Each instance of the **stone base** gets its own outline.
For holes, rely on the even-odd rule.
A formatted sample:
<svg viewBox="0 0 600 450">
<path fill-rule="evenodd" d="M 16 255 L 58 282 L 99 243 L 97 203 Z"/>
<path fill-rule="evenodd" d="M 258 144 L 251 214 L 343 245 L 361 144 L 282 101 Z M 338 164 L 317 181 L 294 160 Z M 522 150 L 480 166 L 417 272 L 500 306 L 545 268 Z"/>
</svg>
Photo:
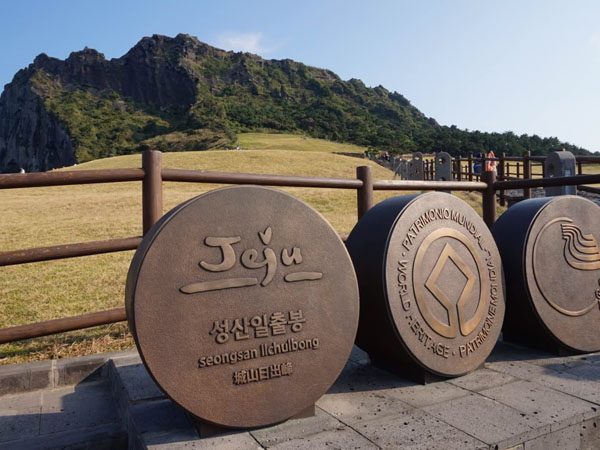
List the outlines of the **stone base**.
<svg viewBox="0 0 600 450">
<path fill-rule="evenodd" d="M 350 448 L 507 449 L 600 449 L 600 353 L 564 357 L 500 342 L 483 368 L 462 377 L 423 384 L 407 380 L 371 364 L 367 355 L 355 347 L 346 367 L 328 393 L 319 400 L 309 417 L 292 419 L 278 425 L 249 430 L 206 430 L 160 391 L 149 376 L 135 351 L 63 360 L 0 367 L 0 450 L 72 448 L 103 449 L 245 449 L 268 448 L 285 449 Z"/>
</svg>

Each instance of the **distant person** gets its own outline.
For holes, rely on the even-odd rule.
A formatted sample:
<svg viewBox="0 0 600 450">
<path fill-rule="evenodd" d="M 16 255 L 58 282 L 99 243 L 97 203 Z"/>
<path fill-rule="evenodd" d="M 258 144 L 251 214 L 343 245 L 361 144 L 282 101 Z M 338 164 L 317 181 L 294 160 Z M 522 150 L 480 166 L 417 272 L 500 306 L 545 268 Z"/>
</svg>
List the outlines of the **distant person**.
<svg viewBox="0 0 600 450">
<path fill-rule="evenodd" d="M 24 174 L 26 173 L 24 168 L 22 167 L 21 167 L 19 172 L 20 174 Z"/>
<path fill-rule="evenodd" d="M 481 152 L 478 152 L 476 156 L 476 159 L 473 168 L 473 173 L 478 175 L 481 174 L 482 164 L 482 158 L 483 156 Z"/>
<path fill-rule="evenodd" d="M 492 171 L 496 173 L 497 171 L 494 151 L 490 151 L 487 155 L 486 167 L 486 171 Z"/>
</svg>

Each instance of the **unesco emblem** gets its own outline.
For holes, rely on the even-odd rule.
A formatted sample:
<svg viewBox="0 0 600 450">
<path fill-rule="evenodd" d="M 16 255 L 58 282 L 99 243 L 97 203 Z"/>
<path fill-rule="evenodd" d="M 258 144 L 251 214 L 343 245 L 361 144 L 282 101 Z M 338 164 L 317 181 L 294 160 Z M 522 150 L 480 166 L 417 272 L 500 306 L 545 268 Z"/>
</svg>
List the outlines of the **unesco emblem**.
<svg viewBox="0 0 600 450">
<path fill-rule="evenodd" d="M 466 236 L 457 230 L 450 228 L 441 228 L 433 232 L 424 239 L 416 254 L 413 274 L 420 274 L 424 269 L 426 259 L 434 259 L 435 263 L 424 283 L 416 281 L 414 286 L 416 302 L 425 322 L 438 334 L 449 339 L 457 338 L 459 335 L 468 336 L 481 324 L 485 313 L 486 301 L 485 295 L 488 290 L 488 280 L 485 275 L 483 262 Z M 441 276 L 448 271 L 455 271 L 458 278 L 458 288 L 452 296 L 446 282 Z M 429 306 L 430 301 L 427 297 L 428 292 L 443 308 L 442 314 L 438 317 Z M 444 241 L 442 250 L 437 258 L 430 254 L 430 248 L 440 240 Z M 454 248 L 466 248 L 467 262 Z M 476 302 L 476 307 L 472 307 L 472 302 Z"/>
<path fill-rule="evenodd" d="M 416 363 L 420 369 L 442 376 L 458 376 L 473 370 L 481 365 L 494 347 L 502 327 L 505 309 L 503 271 L 499 253 L 489 230 L 477 213 L 467 204 L 455 196 L 443 193 L 430 193 L 420 195 L 391 198 L 377 205 L 363 216 L 348 238 L 347 245 L 356 267 L 361 295 L 361 319 L 356 343 L 377 359 L 392 367 Z M 396 345 L 378 342 L 378 336 L 400 340 Z M 381 274 L 373 271 L 381 266 Z M 379 286 L 377 280 L 384 280 Z"/>
</svg>

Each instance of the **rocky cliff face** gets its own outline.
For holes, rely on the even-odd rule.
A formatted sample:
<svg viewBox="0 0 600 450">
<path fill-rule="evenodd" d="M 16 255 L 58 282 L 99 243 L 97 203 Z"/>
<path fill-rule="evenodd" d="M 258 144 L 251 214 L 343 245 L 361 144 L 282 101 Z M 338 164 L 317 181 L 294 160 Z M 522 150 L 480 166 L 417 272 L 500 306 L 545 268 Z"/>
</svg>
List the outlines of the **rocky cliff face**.
<svg viewBox="0 0 600 450">
<path fill-rule="evenodd" d="M 74 52 L 64 61 L 40 54 L 29 67 L 18 72 L 0 96 L 0 172 L 17 172 L 22 166 L 27 171 L 45 171 L 53 168 L 71 165 L 77 162 L 75 148 L 77 144 L 67 124 L 49 110 L 47 100 L 53 90 L 70 91 L 84 88 L 96 93 L 108 91 L 118 93 L 120 97 L 159 109 L 177 105 L 187 108 L 195 101 L 196 82 L 179 63 L 179 57 L 189 45 L 190 38 L 183 34 L 174 39 L 158 36 L 143 39 L 125 55 L 119 59 L 106 60 L 103 54 L 88 48 L 78 52 Z M 39 83 L 40 76 L 51 83 Z"/>
<path fill-rule="evenodd" d="M 57 118 L 50 115 L 45 108 L 43 100 L 36 92 L 28 78 L 29 70 L 19 72 L 11 84 L 7 85 L 0 99 L 0 172 L 18 172 L 21 167 L 28 171 L 42 171 L 75 163 L 74 148 L 71 139 Z"/>
</svg>

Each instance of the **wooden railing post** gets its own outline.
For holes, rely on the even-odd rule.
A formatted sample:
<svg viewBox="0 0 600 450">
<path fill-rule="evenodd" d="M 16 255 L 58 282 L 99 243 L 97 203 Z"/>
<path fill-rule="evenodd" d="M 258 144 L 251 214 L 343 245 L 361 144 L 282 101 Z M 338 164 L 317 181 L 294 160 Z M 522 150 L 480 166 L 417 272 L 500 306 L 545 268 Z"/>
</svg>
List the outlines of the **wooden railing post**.
<svg viewBox="0 0 600 450">
<path fill-rule="evenodd" d="M 497 169 L 498 175 L 498 179 L 500 180 L 504 180 L 505 166 L 505 159 L 506 155 L 505 152 L 500 153 L 499 162 Z M 499 196 L 499 202 L 501 206 L 505 206 L 506 202 L 505 197 L 505 192 L 504 190 L 500 190 L 498 194 Z"/>
<path fill-rule="evenodd" d="M 458 154 L 456 158 L 457 176 L 457 181 L 461 181 L 462 179 L 462 172 L 461 174 L 462 169 L 461 156 L 459 155 Z"/>
<path fill-rule="evenodd" d="M 469 181 L 473 181 L 473 156 L 471 152 L 468 156 L 468 161 L 467 165 L 468 169 L 468 179 Z"/>
<path fill-rule="evenodd" d="M 490 229 L 491 228 L 496 219 L 496 195 L 494 187 L 494 183 L 496 180 L 496 175 L 494 171 L 482 171 L 482 181 L 487 183 L 487 189 L 482 192 L 482 201 L 483 219 Z"/>
<path fill-rule="evenodd" d="M 159 151 L 144 151 L 142 154 L 142 167 L 145 173 L 142 184 L 143 230 L 144 235 L 149 231 L 153 224 L 159 220 L 163 213 L 162 184 L 162 153 Z"/>
<path fill-rule="evenodd" d="M 477 177 L 477 181 L 483 181 L 483 173 L 485 172 L 487 165 L 487 155 L 484 150 L 482 153 L 481 162 L 481 167 L 479 173 L 479 174 Z"/>
<path fill-rule="evenodd" d="M 523 171 L 524 179 L 527 179 L 532 178 L 531 173 L 531 158 L 530 160 L 531 153 L 530 151 L 526 151 L 524 155 L 523 162 Z M 523 189 L 523 195 L 524 199 L 528 199 L 531 198 L 531 190 L 530 188 L 527 188 Z"/>
<path fill-rule="evenodd" d="M 363 186 L 357 189 L 357 200 L 358 220 L 373 206 L 373 184 L 372 171 L 370 166 L 359 166 L 356 170 L 357 179 L 361 180 L 363 182 Z"/>
<path fill-rule="evenodd" d="M 519 178 L 521 177 L 520 169 L 520 165 L 518 161 L 516 163 L 516 177 Z"/>
<path fill-rule="evenodd" d="M 578 175 L 582 175 L 583 174 L 582 161 L 580 160 L 577 161 L 578 171 Z"/>
</svg>

